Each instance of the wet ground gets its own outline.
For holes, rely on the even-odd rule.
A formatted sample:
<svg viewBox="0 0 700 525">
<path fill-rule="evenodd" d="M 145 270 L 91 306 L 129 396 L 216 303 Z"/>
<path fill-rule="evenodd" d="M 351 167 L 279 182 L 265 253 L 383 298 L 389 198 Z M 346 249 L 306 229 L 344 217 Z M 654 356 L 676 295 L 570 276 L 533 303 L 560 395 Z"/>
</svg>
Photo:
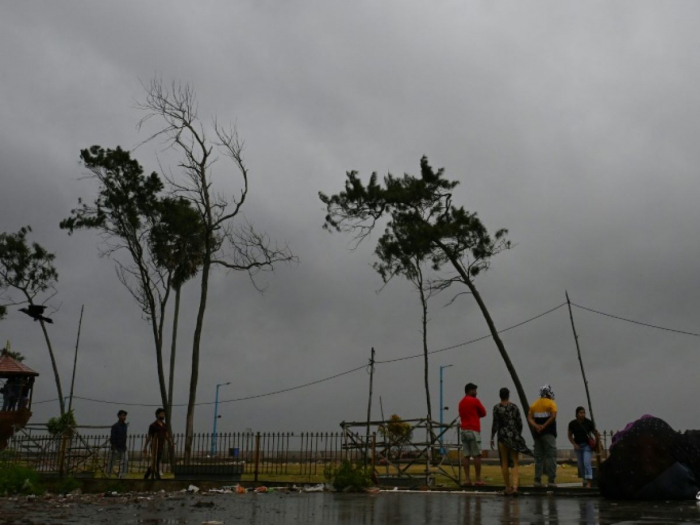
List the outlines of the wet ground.
<svg viewBox="0 0 700 525">
<path fill-rule="evenodd" d="M 565 524 L 700 523 L 700 506 L 694 502 L 613 502 L 597 498 L 580 497 L 522 496 L 516 499 L 487 494 L 443 493 L 406 493 L 386 492 L 374 494 L 292 493 L 275 492 L 266 494 L 148 494 L 108 497 L 91 495 L 29 499 L 25 497 L 0 499 L 0 524 L 96 524 L 100 523 L 137 524 L 200 524 L 204 523 L 245 524 L 307 524 L 330 525 L 361 524 L 398 524 L 403 525 L 426 524 Z"/>
</svg>

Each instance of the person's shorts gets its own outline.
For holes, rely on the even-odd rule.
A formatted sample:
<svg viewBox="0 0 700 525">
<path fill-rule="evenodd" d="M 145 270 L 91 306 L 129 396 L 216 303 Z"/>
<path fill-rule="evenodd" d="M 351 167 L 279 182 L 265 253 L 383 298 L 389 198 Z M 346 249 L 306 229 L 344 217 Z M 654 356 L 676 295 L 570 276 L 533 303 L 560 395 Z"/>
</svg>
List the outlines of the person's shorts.
<svg viewBox="0 0 700 525">
<path fill-rule="evenodd" d="M 481 437 L 480 432 L 469 430 L 460 430 L 463 452 L 465 457 L 473 456 L 474 457 L 481 457 Z"/>
</svg>

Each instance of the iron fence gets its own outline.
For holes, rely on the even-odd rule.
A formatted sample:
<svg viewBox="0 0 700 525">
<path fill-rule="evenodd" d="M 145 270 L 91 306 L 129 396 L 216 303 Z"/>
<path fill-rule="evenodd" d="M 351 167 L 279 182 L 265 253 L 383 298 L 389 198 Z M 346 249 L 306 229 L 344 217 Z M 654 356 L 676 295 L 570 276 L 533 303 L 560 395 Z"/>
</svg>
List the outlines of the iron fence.
<svg viewBox="0 0 700 525">
<path fill-rule="evenodd" d="M 326 466 L 337 464 L 346 459 L 355 462 L 362 460 L 362 451 L 347 446 L 343 432 L 267 432 L 259 433 L 244 432 L 238 433 L 194 434 L 192 442 L 191 455 L 185 456 L 185 434 L 173 435 L 174 450 L 166 446 L 161 463 L 161 473 L 173 472 L 173 468 L 186 467 L 203 469 L 210 475 L 224 474 L 233 470 L 256 480 L 281 476 L 289 476 L 300 480 L 323 476 Z M 2 455 L 0 461 L 29 466 L 41 473 L 52 473 L 79 476 L 103 476 L 108 474 L 111 450 L 108 434 L 87 435 L 78 431 L 69 436 L 52 436 L 44 434 L 21 433 L 12 438 L 7 449 Z M 128 435 L 127 442 L 127 474 L 143 476 L 151 463 L 149 452 L 145 449 L 147 434 Z M 119 469 L 119 462 L 114 460 L 114 474 Z"/>
<path fill-rule="evenodd" d="M 336 465 L 345 459 L 355 463 L 370 460 L 381 474 L 389 463 L 395 464 L 400 472 L 406 470 L 408 465 L 444 462 L 448 455 L 457 461 L 457 476 L 461 459 L 458 428 L 454 425 L 443 425 L 442 443 L 438 442 L 439 434 L 421 443 L 422 423 L 417 423 L 415 438 L 396 454 L 390 443 L 373 431 L 369 436 L 370 442 L 366 443 L 366 431 L 353 431 L 350 423 L 340 432 L 247 432 L 208 434 L 195 434 L 192 441 L 191 454 L 185 457 L 185 434 L 173 435 L 174 449 L 166 448 L 161 465 L 161 473 L 172 473 L 173 469 L 184 466 L 202 470 L 211 475 L 224 474 L 234 471 L 252 480 L 319 480 L 328 466 Z M 0 454 L 0 463 L 26 465 L 41 473 L 79 476 L 104 476 L 108 474 L 111 453 L 108 433 L 98 434 L 84 434 L 79 430 L 68 436 L 52 436 L 45 433 L 19 432 L 10 440 L 8 448 Z M 147 436 L 143 434 L 131 435 L 127 439 L 128 460 L 126 473 L 132 476 L 144 475 L 150 464 L 150 456 L 144 448 Z M 600 432 L 603 458 L 607 456 L 615 431 Z M 115 475 L 120 462 L 114 461 Z M 563 445 L 569 445 L 567 441 L 560 439 Z"/>
</svg>

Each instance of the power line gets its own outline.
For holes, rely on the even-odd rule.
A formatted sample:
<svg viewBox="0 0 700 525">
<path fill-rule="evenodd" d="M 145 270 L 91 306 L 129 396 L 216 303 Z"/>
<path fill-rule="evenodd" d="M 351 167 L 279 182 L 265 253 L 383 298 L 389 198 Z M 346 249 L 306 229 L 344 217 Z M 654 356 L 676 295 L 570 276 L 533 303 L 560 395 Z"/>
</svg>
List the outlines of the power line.
<svg viewBox="0 0 700 525">
<path fill-rule="evenodd" d="M 300 385 L 262 394 L 238 398 L 218 401 L 219 404 L 242 401 L 265 397 L 288 392 L 314 385 L 334 379 L 366 368 L 366 364 L 325 378 Z M 85 401 L 108 404 L 127 406 L 150 407 L 159 407 L 163 405 L 159 404 L 151 404 L 125 403 L 95 399 L 78 396 L 74 396 L 75 399 L 79 399 Z M 199 406 L 213 405 L 216 402 L 201 402 L 194 405 Z M 174 407 L 182 407 L 189 406 L 185 403 L 171 405 Z"/>
<path fill-rule="evenodd" d="M 327 377 L 296 386 L 261 394 L 219 401 L 219 403 L 227 403 L 244 401 L 266 397 L 293 391 L 329 381 L 367 368 L 367 364 Z M 633 320 L 586 307 L 572 302 L 573 306 L 596 314 L 643 326 L 691 336 L 700 337 L 699 333 L 678 330 Z M 160 407 L 161 404 L 125 403 L 78 396 L 73 397 L 84 401 L 105 404 L 142 407 Z M 568 303 L 565 302 L 557 306 L 535 316 L 506 328 L 498 331 L 499 334 L 512 330 L 545 316 L 561 308 Z M 493 337 L 489 334 L 474 339 L 439 349 L 429 351 L 428 354 L 434 354 L 473 344 Z M 388 364 L 423 357 L 423 353 L 389 360 L 375 361 L 376 364 Z M 53 399 L 34 402 L 31 404 L 36 405 L 58 401 L 57 397 Z M 194 405 L 201 406 L 213 405 L 215 402 L 201 402 Z M 174 407 L 183 407 L 188 405 L 182 402 L 181 404 L 173 404 Z"/>
<path fill-rule="evenodd" d="M 638 321 L 607 313 L 583 306 L 577 304 L 572 302 L 571 304 L 576 307 L 596 314 L 612 318 L 647 327 L 653 328 L 670 332 L 693 336 L 696 337 L 700 337 L 700 333 L 689 332 L 650 324 Z"/>
<path fill-rule="evenodd" d="M 243 401 L 266 397 L 296 390 L 304 388 L 328 381 L 353 373 L 362 369 L 366 369 L 368 365 L 364 365 L 330 376 L 300 385 L 262 394 L 255 395 L 219 401 L 219 404 Z M 74 396 L 74 399 L 90 402 L 115 405 L 141 407 L 158 407 L 163 406 L 160 404 L 127 403 L 97 399 L 93 398 L 78 396 Z M 553 312 L 567 304 L 563 303 L 538 315 L 504 329 L 497 333 L 503 333 L 521 326 Z M 491 334 L 479 338 L 428 352 L 431 354 L 442 352 L 475 343 L 482 340 L 490 338 Z M 422 354 L 421 354 L 383 361 L 374 361 L 378 364 L 386 364 L 424 356 Z M 216 402 L 201 402 L 194 405 L 197 406 L 203 406 L 212 405 Z M 186 403 L 172 404 L 173 407 L 181 407 L 188 406 Z M 56 401 L 58 399 L 54 399 L 33 403 L 38 404 Z"/>
<path fill-rule="evenodd" d="M 540 318 L 553 312 L 568 304 L 565 302 L 557 306 L 538 315 L 521 322 L 499 331 L 497 333 L 503 333 L 516 328 Z M 429 351 L 428 354 L 433 354 L 472 344 L 493 337 L 489 334 L 468 341 L 436 350 Z M 417 358 L 424 357 L 423 353 L 410 356 L 380 361 L 374 361 L 378 364 L 387 364 Z"/>
<path fill-rule="evenodd" d="M 32 402 L 32 406 L 35 405 L 48 403 L 53 402 L 55 402 L 59 400 L 58 398 L 54 398 L 54 399 Z"/>
</svg>

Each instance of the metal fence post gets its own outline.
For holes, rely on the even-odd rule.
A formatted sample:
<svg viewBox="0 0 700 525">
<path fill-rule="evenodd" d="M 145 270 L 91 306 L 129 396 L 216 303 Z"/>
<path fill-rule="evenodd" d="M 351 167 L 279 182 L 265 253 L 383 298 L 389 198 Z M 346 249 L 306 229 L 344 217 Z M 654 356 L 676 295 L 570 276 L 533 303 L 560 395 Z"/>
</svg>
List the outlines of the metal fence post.
<svg viewBox="0 0 700 525">
<path fill-rule="evenodd" d="M 260 451 L 260 432 L 257 432 L 255 438 L 254 464 L 254 482 L 258 482 L 259 467 Z"/>
</svg>

